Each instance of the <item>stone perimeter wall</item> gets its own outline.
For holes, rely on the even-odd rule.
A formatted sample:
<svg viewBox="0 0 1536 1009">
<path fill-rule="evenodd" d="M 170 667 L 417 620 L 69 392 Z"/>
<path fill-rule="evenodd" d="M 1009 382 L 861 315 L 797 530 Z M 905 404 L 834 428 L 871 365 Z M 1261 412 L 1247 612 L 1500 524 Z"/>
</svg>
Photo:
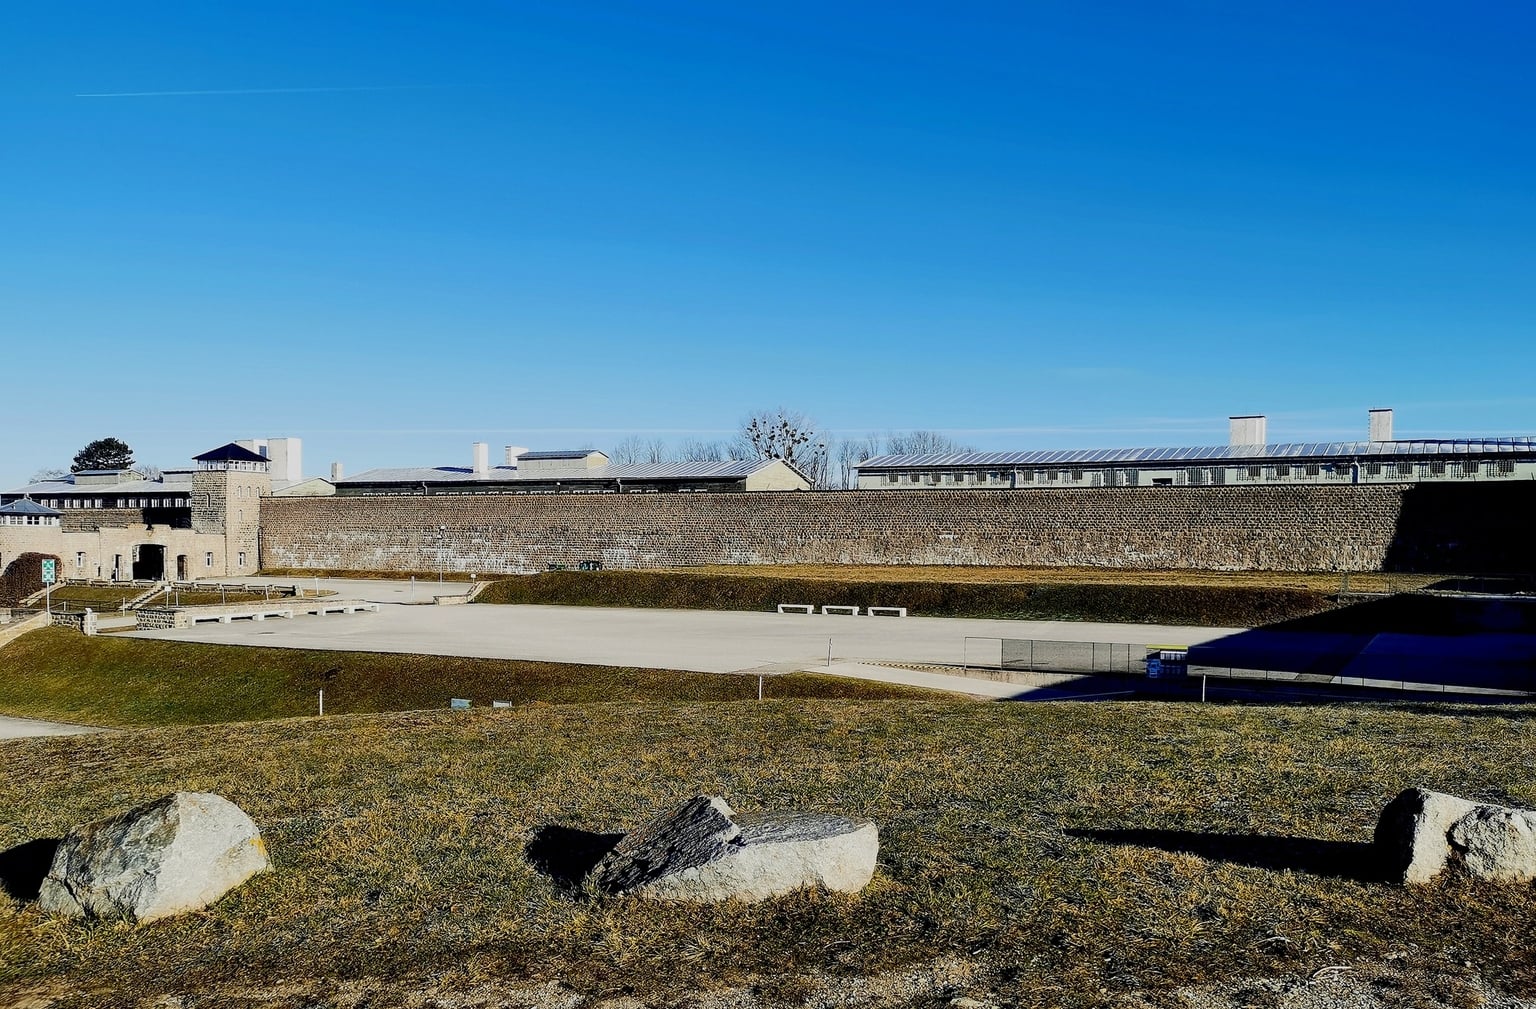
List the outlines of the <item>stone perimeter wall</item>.
<svg viewBox="0 0 1536 1009">
<path fill-rule="evenodd" d="M 447 571 L 495 573 L 530 572 L 597 559 L 608 569 L 728 564 L 917 564 L 1276 570 L 1280 571 L 1389 570 L 1469 571 L 1511 569 L 1498 515 L 1531 514 L 1536 483 L 1514 487 L 1319 486 L 997 491 L 888 491 L 785 493 L 269 498 L 261 502 L 262 567 L 431 572 L 441 563 Z M 447 526 L 439 554 L 438 526 Z"/>
</svg>

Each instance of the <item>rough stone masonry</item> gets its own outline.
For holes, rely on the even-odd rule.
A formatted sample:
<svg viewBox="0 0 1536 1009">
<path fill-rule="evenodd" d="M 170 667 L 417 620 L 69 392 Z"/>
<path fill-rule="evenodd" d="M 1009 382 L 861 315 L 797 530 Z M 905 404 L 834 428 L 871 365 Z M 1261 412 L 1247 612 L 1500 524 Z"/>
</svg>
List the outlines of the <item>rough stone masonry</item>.
<svg viewBox="0 0 1536 1009">
<path fill-rule="evenodd" d="M 264 567 L 375 571 L 530 572 L 597 559 L 607 568 L 645 568 L 723 564 L 827 564 L 1085 566 L 1166 569 L 1313 571 L 1427 570 L 1445 572 L 1536 570 L 1536 556 L 1520 525 L 1536 507 L 1535 482 L 1454 486 L 1335 486 L 827 492 L 591 495 L 577 494 L 265 499 L 261 507 L 261 562 Z"/>
</svg>

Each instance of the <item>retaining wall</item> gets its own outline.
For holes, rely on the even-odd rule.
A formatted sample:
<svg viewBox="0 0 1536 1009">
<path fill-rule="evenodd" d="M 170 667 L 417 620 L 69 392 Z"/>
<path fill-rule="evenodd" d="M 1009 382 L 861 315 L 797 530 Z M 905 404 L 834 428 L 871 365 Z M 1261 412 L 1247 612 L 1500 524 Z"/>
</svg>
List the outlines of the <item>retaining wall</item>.
<svg viewBox="0 0 1536 1009">
<path fill-rule="evenodd" d="M 379 571 L 530 572 L 597 559 L 607 568 L 677 567 L 710 564 L 830 564 L 1080 566 L 1175 569 L 1308 571 L 1363 570 L 1491 571 L 1536 570 L 1525 516 L 1536 513 L 1536 482 L 1440 486 L 1341 486 L 777 493 L 270 498 L 262 502 L 262 566 L 276 568 Z"/>
</svg>

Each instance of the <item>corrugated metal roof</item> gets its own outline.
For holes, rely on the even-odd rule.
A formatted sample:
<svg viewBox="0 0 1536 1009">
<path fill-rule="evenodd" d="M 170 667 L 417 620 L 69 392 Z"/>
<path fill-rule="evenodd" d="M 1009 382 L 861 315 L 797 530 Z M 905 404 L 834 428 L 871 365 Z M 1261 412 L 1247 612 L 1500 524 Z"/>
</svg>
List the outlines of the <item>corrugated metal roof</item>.
<svg viewBox="0 0 1536 1009">
<path fill-rule="evenodd" d="M 517 480 L 517 470 L 512 467 L 495 467 L 478 476 L 468 467 L 446 467 L 415 467 L 379 468 L 340 478 L 336 484 L 385 483 L 397 483 L 492 482 Z"/>
<path fill-rule="evenodd" d="M 551 450 L 549 451 L 532 451 L 522 453 L 516 458 L 532 460 L 577 460 L 584 459 L 598 451 L 596 450 Z"/>
<path fill-rule="evenodd" d="M 520 473 L 515 468 L 499 467 L 477 477 L 471 469 L 460 467 L 444 467 L 384 468 L 371 470 L 336 481 L 341 485 L 377 484 L 508 483 L 569 483 L 585 481 L 638 480 L 743 479 L 778 460 L 731 460 L 722 462 L 677 462 L 621 465 L 615 464 L 567 473 L 550 474 Z"/>
<path fill-rule="evenodd" d="M 608 479 L 688 479 L 693 478 L 740 479 L 745 478 L 771 464 L 772 460 L 732 460 L 720 462 L 678 462 L 622 465 L 612 464 L 591 472 Z"/>
<path fill-rule="evenodd" d="M 1204 463 L 1279 460 L 1329 460 L 1361 458 L 1412 458 L 1523 455 L 1536 456 L 1536 437 L 1508 437 L 1504 438 L 1292 443 L 1263 445 L 1065 450 L 889 455 L 874 457 L 859 464 L 859 470 L 898 469 L 1068 466 L 1084 465 L 1121 466 L 1156 464 L 1195 465 Z"/>
<path fill-rule="evenodd" d="M 35 483 L 3 493 L 7 495 L 25 495 L 34 497 L 49 496 L 111 496 L 121 494 L 172 494 L 185 495 L 190 492 L 184 481 L 178 481 L 170 485 L 157 481 L 135 479 L 115 484 L 80 486 L 68 480 L 52 480 Z"/>
</svg>

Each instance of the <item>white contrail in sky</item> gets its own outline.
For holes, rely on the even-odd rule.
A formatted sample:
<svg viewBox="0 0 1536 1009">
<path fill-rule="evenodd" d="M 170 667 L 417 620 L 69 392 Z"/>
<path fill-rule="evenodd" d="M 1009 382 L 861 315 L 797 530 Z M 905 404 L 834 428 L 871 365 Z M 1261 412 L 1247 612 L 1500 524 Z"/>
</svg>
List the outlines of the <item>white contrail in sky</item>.
<svg viewBox="0 0 1536 1009">
<path fill-rule="evenodd" d="M 155 91 L 75 94 L 74 97 L 91 98 L 115 98 L 181 96 L 250 95 L 383 91 L 422 89 L 435 87 L 437 85 L 400 85 L 396 86 L 358 86 L 240 89 Z"/>
</svg>

